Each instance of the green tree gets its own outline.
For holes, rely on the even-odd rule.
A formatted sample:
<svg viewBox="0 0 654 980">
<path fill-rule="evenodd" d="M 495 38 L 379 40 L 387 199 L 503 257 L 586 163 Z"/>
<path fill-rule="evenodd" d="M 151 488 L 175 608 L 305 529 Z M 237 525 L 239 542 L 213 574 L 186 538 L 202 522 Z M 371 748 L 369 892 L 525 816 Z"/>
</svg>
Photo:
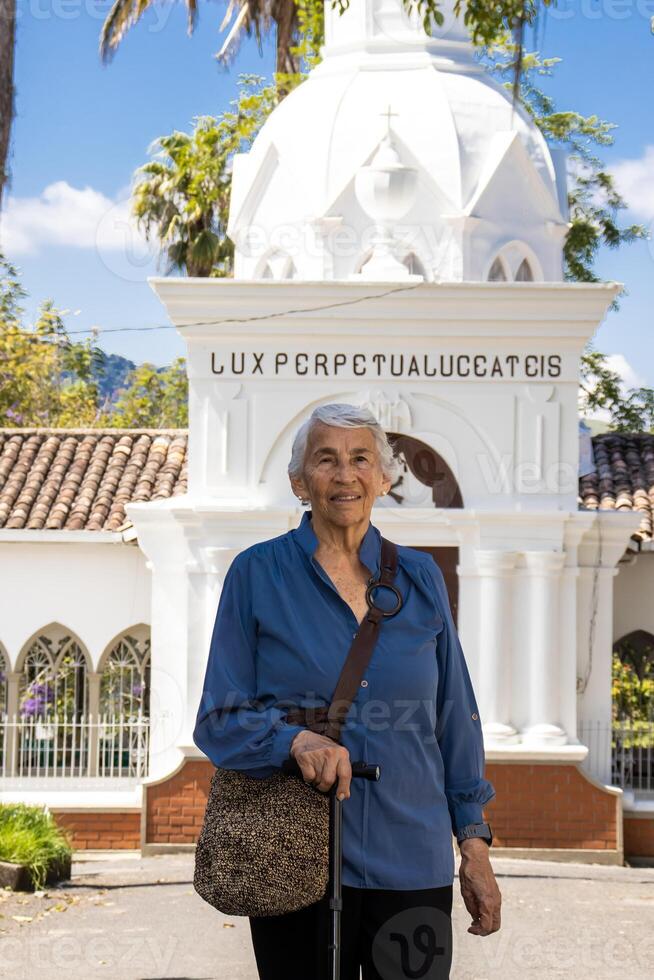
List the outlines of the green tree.
<svg viewBox="0 0 654 980">
<path fill-rule="evenodd" d="M 607 355 L 596 351 L 590 343 L 583 354 L 581 360 L 579 399 L 579 409 L 581 414 L 590 416 L 599 409 L 609 412 L 611 430 L 621 432 L 654 431 L 654 390 L 646 387 L 626 388 L 619 373 L 611 369 L 607 363 Z"/>
<path fill-rule="evenodd" d="M 180 428 L 188 426 L 188 385 L 185 360 L 178 357 L 169 367 L 160 370 L 150 363 L 139 364 L 128 376 L 125 388 L 121 391 L 105 423 L 108 427 L 131 428 Z"/>
<path fill-rule="evenodd" d="M 168 260 L 168 272 L 178 268 L 191 276 L 219 276 L 229 274 L 232 268 L 233 246 L 226 234 L 231 184 L 231 161 L 235 152 L 246 150 L 265 119 L 277 103 L 278 95 L 275 85 L 263 85 L 259 76 L 243 76 L 238 98 L 220 118 L 209 116 L 196 117 L 193 133 L 176 132 L 156 139 L 148 149 L 156 157 L 136 170 L 133 194 L 133 211 L 147 239 L 157 238 Z"/>
<path fill-rule="evenodd" d="M 41 304 L 37 320 L 33 327 L 24 325 L 24 311 L 21 304 L 26 295 L 16 268 L 0 254 L 0 425 L 11 427 L 186 427 L 188 423 L 188 384 L 184 358 L 178 358 L 169 367 L 157 368 L 150 364 L 143 364 L 130 371 L 117 399 L 112 404 L 111 393 L 100 394 L 107 357 L 95 344 L 95 336 L 81 342 L 73 341 L 66 329 L 62 313 L 48 300 Z"/>
<path fill-rule="evenodd" d="M 81 343 L 70 340 L 62 315 L 49 299 L 41 304 L 36 322 L 33 327 L 24 326 L 21 301 L 26 295 L 20 283 L 16 268 L 0 254 L 0 419 L 8 426 L 57 426 L 94 425 L 98 417 L 98 386 L 93 374 L 103 357 L 91 337 Z"/>
<path fill-rule="evenodd" d="M 614 650 L 612 661 L 612 688 L 613 716 L 615 721 L 644 722 L 654 722 L 654 664 L 651 659 L 644 663 L 641 677 L 632 665 L 621 658 L 618 653 Z"/>
</svg>

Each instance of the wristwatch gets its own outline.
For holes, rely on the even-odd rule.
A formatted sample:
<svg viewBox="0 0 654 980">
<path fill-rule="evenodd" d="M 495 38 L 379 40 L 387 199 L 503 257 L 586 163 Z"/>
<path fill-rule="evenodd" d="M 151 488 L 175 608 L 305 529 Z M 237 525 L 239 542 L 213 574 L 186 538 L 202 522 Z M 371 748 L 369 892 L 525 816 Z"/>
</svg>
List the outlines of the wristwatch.
<svg viewBox="0 0 654 980">
<path fill-rule="evenodd" d="M 470 824 L 463 827 L 458 830 L 456 835 L 457 843 L 460 844 L 463 840 L 478 837 L 486 841 L 489 847 L 492 845 L 493 838 L 492 829 L 487 822 Z"/>
</svg>

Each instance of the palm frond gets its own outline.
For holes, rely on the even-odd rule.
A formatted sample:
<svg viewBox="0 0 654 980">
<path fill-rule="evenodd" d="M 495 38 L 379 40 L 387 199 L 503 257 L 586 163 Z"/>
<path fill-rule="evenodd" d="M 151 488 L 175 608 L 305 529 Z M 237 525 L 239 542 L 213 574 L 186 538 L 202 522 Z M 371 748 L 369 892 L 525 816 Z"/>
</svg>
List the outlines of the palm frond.
<svg viewBox="0 0 654 980">
<path fill-rule="evenodd" d="M 101 59 L 105 64 L 110 60 L 126 33 L 141 17 L 151 4 L 152 0 L 116 0 L 102 26 L 99 49 Z"/>
<path fill-rule="evenodd" d="M 226 65 L 234 58 L 238 51 L 246 25 L 248 14 L 247 4 L 243 4 L 240 9 L 230 29 L 226 38 L 216 56 L 216 58 L 221 64 Z M 227 14 L 221 25 L 223 31 L 229 22 Z M 228 10 L 228 15 L 233 12 L 234 3 L 232 1 Z"/>
<path fill-rule="evenodd" d="M 222 32 L 226 30 L 233 16 L 235 9 L 240 5 L 238 0 L 229 0 L 223 21 L 220 23 L 219 31 Z"/>
<path fill-rule="evenodd" d="M 102 26 L 100 36 L 99 51 L 102 62 L 108 63 L 128 31 L 140 20 L 142 16 L 153 4 L 153 0 L 115 0 L 113 5 Z M 187 8 L 187 31 L 189 35 L 193 32 L 198 16 L 197 0 L 184 0 Z"/>
<path fill-rule="evenodd" d="M 186 0 L 187 8 L 187 33 L 189 36 L 192 34 L 196 24 L 198 15 L 197 0 Z"/>
</svg>

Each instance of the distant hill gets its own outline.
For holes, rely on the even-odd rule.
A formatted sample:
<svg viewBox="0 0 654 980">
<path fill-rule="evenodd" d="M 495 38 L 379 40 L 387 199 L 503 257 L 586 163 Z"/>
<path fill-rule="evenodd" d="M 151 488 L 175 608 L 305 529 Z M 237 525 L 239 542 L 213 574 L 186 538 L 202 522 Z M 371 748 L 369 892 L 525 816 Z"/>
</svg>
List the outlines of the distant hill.
<svg viewBox="0 0 654 980">
<path fill-rule="evenodd" d="M 593 436 L 611 431 L 610 423 L 603 419 L 588 417 L 584 417 L 584 421 L 590 429 L 592 437 Z"/>
<path fill-rule="evenodd" d="M 103 362 L 94 366 L 92 374 L 99 386 L 100 393 L 102 400 L 109 398 L 110 402 L 115 401 L 121 388 L 125 386 L 128 374 L 137 366 L 134 362 L 120 355 L 103 353 Z M 168 367 L 164 365 L 157 368 L 157 372 L 164 372 Z"/>
<path fill-rule="evenodd" d="M 136 366 L 134 362 L 120 355 L 104 353 L 104 362 L 94 367 L 93 376 L 99 386 L 100 393 L 103 399 L 108 397 L 113 403 L 120 388 L 124 387 L 127 376 Z"/>
</svg>

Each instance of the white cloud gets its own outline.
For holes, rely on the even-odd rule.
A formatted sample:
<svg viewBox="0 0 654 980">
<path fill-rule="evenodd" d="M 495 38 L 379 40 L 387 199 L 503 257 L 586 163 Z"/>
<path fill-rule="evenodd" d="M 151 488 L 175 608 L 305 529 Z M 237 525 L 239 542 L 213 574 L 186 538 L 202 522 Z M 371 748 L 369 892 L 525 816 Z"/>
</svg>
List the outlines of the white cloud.
<svg viewBox="0 0 654 980">
<path fill-rule="evenodd" d="M 628 205 L 630 211 L 646 221 L 654 220 L 654 145 L 648 145 L 640 158 L 623 160 L 611 165 L 610 170 L 616 181 L 616 186 Z"/>
<path fill-rule="evenodd" d="M 113 200 L 90 187 L 76 188 L 65 181 L 57 181 L 47 186 L 39 197 L 9 197 L 0 226 L 0 237 L 4 252 L 12 257 L 37 253 L 47 246 L 67 246 L 104 251 L 121 251 L 126 254 L 138 247 L 150 252 L 153 247 L 146 244 L 130 213 L 130 202 L 124 188 L 120 199 Z"/>
<path fill-rule="evenodd" d="M 622 354 L 607 355 L 606 364 L 609 369 L 619 374 L 621 378 L 623 394 L 628 389 L 633 388 L 646 387 L 648 382 L 640 375 L 637 372 Z"/>
</svg>

